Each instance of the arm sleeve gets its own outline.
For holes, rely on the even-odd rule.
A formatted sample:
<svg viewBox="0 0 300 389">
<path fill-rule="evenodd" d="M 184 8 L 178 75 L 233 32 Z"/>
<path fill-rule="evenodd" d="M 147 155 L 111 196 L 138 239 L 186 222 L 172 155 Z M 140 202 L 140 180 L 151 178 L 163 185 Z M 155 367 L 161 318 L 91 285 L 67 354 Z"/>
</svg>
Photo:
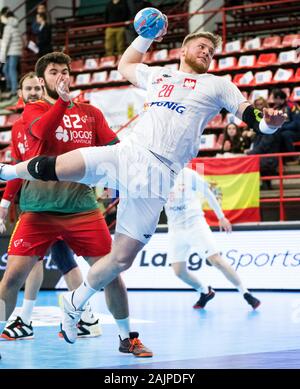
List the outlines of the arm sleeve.
<svg viewBox="0 0 300 389">
<path fill-rule="evenodd" d="M 94 108 L 94 112 L 96 121 L 96 142 L 97 146 L 102 146 L 111 145 L 119 142 L 119 140 L 116 134 L 115 133 L 109 126 L 101 111 L 96 108 Z"/>
<path fill-rule="evenodd" d="M 229 112 L 235 115 L 237 112 L 240 105 L 241 104 L 247 101 L 238 88 L 230 81 L 226 79 L 222 78 L 221 77 L 221 82 L 219 86 L 220 87 L 219 94 L 220 101 L 221 105 L 221 107 L 226 109 Z"/>
<path fill-rule="evenodd" d="M 41 101 L 34 103 L 28 103 L 25 107 L 23 114 L 23 118 L 25 127 L 29 129 L 30 133 L 34 136 L 39 139 L 47 139 L 56 129 L 59 125 L 68 106 L 69 102 L 65 102 L 60 97 L 53 106 L 49 109 L 47 103 Z"/>
<path fill-rule="evenodd" d="M 1 41 L 0 60 L 1 63 L 6 63 L 7 51 L 10 38 L 10 30 L 9 26 L 5 26 L 4 28 L 3 35 Z"/>
<path fill-rule="evenodd" d="M 22 185 L 23 180 L 18 178 L 7 182 L 2 198 L 11 202 L 13 201 L 16 195 L 20 189 Z"/>
<path fill-rule="evenodd" d="M 216 197 L 209 187 L 208 183 L 197 173 L 193 170 L 190 169 L 193 175 L 193 182 L 192 189 L 196 191 L 201 193 L 207 200 L 210 206 L 213 210 L 217 216 L 219 220 L 223 218 L 224 214 L 219 203 L 216 198 Z"/>
</svg>

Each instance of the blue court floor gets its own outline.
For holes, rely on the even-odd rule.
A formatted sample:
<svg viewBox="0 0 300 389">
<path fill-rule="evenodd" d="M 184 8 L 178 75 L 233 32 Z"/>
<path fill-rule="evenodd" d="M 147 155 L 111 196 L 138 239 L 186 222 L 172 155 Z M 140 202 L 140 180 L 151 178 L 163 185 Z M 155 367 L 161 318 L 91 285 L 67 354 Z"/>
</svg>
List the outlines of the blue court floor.
<svg viewBox="0 0 300 389">
<path fill-rule="evenodd" d="M 260 292 L 255 294 L 263 302 L 256 312 L 251 309 L 238 292 L 218 292 L 213 300 L 209 302 L 205 310 L 194 310 L 192 306 L 199 296 L 193 291 L 129 291 L 129 300 L 131 308 L 132 330 L 139 331 L 141 341 L 155 352 L 153 358 L 140 359 L 130 355 L 125 355 L 118 352 L 118 330 L 105 306 L 103 295 L 94 296 L 92 306 L 100 315 L 103 333 L 99 338 L 80 339 L 73 345 L 68 344 L 57 336 L 60 313 L 57 303 L 59 292 L 40 292 L 37 306 L 34 312 L 33 322 L 36 339 L 23 341 L 0 341 L 0 352 L 2 357 L 0 368 L 11 369 L 85 368 L 126 369 L 153 369 L 250 368 L 300 368 L 300 293 Z M 23 296 L 20 294 L 19 305 Z"/>
</svg>

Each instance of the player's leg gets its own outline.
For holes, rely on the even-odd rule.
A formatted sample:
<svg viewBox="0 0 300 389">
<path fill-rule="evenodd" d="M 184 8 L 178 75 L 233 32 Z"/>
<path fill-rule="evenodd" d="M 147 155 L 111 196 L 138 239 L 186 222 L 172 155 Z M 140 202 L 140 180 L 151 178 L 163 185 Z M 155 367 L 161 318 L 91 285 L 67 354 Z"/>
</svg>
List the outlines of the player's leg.
<svg viewBox="0 0 300 389">
<path fill-rule="evenodd" d="M 224 276 L 237 288 L 244 298 L 253 309 L 255 309 L 260 305 L 260 301 L 250 293 L 248 289 L 244 286 L 239 276 L 235 270 L 223 259 L 219 253 L 214 253 L 216 254 L 211 255 L 207 258 L 210 263 L 223 273 Z"/>
</svg>

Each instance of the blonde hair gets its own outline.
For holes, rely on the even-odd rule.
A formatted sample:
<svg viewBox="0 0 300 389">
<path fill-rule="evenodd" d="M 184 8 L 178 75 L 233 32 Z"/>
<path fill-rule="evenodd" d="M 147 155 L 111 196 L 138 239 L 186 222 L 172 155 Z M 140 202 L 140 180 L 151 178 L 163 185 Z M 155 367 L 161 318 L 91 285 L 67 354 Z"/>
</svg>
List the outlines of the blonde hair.
<svg viewBox="0 0 300 389">
<path fill-rule="evenodd" d="M 207 31 L 203 31 L 201 32 L 193 33 L 189 34 L 185 37 L 183 41 L 182 46 L 184 46 L 189 42 L 192 40 L 200 38 L 205 38 L 209 40 L 213 43 L 215 49 L 222 45 L 222 39 L 220 36 Z"/>
</svg>

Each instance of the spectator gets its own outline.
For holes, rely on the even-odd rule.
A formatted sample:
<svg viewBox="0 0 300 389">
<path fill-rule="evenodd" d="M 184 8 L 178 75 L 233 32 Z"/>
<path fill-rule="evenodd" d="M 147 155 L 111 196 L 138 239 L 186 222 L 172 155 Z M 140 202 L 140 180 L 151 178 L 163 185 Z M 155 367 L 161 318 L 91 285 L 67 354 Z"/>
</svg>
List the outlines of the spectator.
<svg viewBox="0 0 300 389">
<path fill-rule="evenodd" d="M 144 0 L 127 0 L 127 3 L 129 11 L 129 20 L 133 20 L 135 16 L 141 9 L 149 7 L 153 7 L 153 6 L 150 1 Z M 137 37 L 137 34 L 134 28 L 133 23 L 129 23 L 131 24 L 127 26 L 126 31 L 126 40 L 128 45 L 130 45 L 133 40 Z"/>
<path fill-rule="evenodd" d="M 3 31 L 5 26 L 7 22 L 7 14 L 10 10 L 9 7 L 3 7 L 0 12 L 0 39 L 2 39 Z"/>
<path fill-rule="evenodd" d="M 251 155 L 259 154 L 263 154 L 278 153 L 280 150 L 280 137 L 279 132 L 271 135 L 257 134 L 256 132 L 252 139 L 252 143 L 250 147 L 250 150 L 246 151 L 246 154 Z M 260 159 L 260 173 L 262 177 L 267 176 L 272 176 L 278 174 L 277 168 L 278 168 L 278 157 L 264 157 Z M 263 108 L 270 108 L 267 102 L 264 98 L 260 97 L 254 101 L 254 107 L 260 110 L 263 110 Z M 271 180 L 263 180 L 261 185 L 261 189 L 271 189 Z M 251 129 L 247 132 L 251 133 L 253 130 Z"/>
<path fill-rule="evenodd" d="M 45 4 L 39 4 L 37 7 L 36 11 L 36 15 L 38 14 L 43 13 L 46 15 L 46 22 L 49 24 L 47 25 L 51 25 L 51 16 L 49 12 L 48 12 Z M 35 15 L 35 17 L 32 23 L 31 30 L 33 35 L 37 35 L 39 33 L 40 27 L 40 26 L 36 19 L 36 17 Z"/>
<path fill-rule="evenodd" d="M 6 80 L 6 87 L 9 94 L 5 97 L 17 97 L 18 83 L 18 67 L 22 53 L 22 40 L 18 25 L 19 24 L 17 19 L 14 15 L 10 10 L 7 14 L 7 24 L 5 25 L 1 42 L 0 57 L 0 62 L 5 64 L 3 70 Z"/>
<path fill-rule="evenodd" d="M 288 100 L 285 92 L 279 89 L 274 89 L 272 92 L 274 104 L 274 108 L 282 110 L 287 114 L 287 120 L 280 128 L 279 132 L 281 139 L 281 151 L 288 152 L 295 152 L 295 148 L 293 143 L 300 140 L 300 114 L 299 107 L 295 104 Z M 286 165 L 296 165 L 300 162 L 298 157 L 290 157 L 285 160 Z"/>
<path fill-rule="evenodd" d="M 120 55 L 124 52 L 125 48 L 125 26 L 110 27 L 107 27 L 105 31 L 105 48 L 106 56 Z M 129 11 L 126 0 L 110 0 L 106 7 L 105 14 L 105 23 L 109 24 L 112 23 L 117 23 L 126 22 L 129 24 L 130 15 L 129 17 Z"/>
<path fill-rule="evenodd" d="M 38 13 L 36 16 L 36 20 L 39 26 L 39 31 L 37 34 L 37 39 L 36 43 L 39 49 L 39 54 L 38 52 L 39 57 L 40 57 L 44 55 L 53 51 L 52 44 L 52 38 L 51 27 L 47 22 L 47 17 L 45 13 Z"/>
<path fill-rule="evenodd" d="M 244 153 L 244 151 L 247 147 L 247 139 L 244 138 L 241 134 L 240 130 L 236 124 L 234 123 L 230 123 L 225 127 L 224 131 L 224 135 L 222 147 L 222 151 L 223 153 L 227 152 L 235 154 L 239 154 Z"/>
</svg>

